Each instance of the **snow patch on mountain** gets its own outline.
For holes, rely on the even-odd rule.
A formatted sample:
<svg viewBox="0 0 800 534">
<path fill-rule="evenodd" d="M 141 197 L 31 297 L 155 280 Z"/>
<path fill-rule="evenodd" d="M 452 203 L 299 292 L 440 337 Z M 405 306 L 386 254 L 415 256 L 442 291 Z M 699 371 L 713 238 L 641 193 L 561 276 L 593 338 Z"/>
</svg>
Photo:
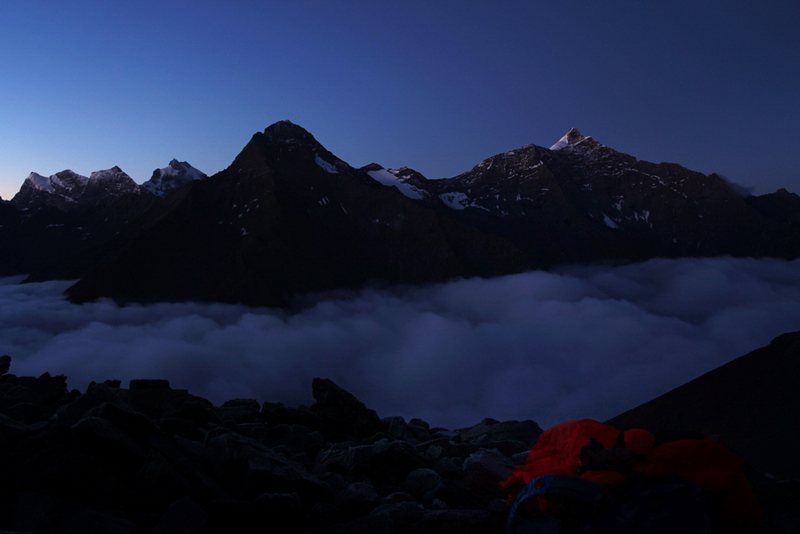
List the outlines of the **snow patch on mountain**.
<svg viewBox="0 0 800 534">
<path fill-rule="evenodd" d="M 560 140 L 550 147 L 550 151 L 571 150 L 577 150 L 583 153 L 590 154 L 598 149 L 606 147 L 589 136 L 584 136 L 575 128 L 571 128 Z"/>
<path fill-rule="evenodd" d="M 369 176 L 382 184 L 395 187 L 404 195 L 412 199 L 421 199 L 426 196 L 425 192 L 409 184 L 404 183 L 401 178 L 389 170 L 384 169 L 368 171 Z"/>
<path fill-rule="evenodd" d="M 567 140 L 567 136 L 565 134 L 560 140 L 550 147 L 550 150 L 556 151 L 565 148 L 569 144 Z"/>
<path fill-rule="evenodd" d="M 611 228 L 616 229 L 620 227 L 609 217 L 604 213 L 603 212 L 604 223 Z"/>
<path fill-rule="evenodd" d="M 315 159 L 316 164 L 322 168 L 327 172 L 333 174 L 338 174 L 338 171 L 334 165 L 330 163 L 318 156 L 316 156 Z"/>
<path fill-rule="evenodd" d="M 25 181 L 29 183 L 32 187 L 36 189 L 50 192 L 54 192 L 55 189 L 51 182 L 50 178 L 42 176 L 32 171 Z"/>
<path fill-rule="evenodd" d="M 549 148 L 551 150 L 556 151 L 578 143 L 587 138 L 580 134 L 576 128 L 571 128 L 562 138 Z"/>
<path fill-rule="evenodd" d="M 463 193 L 457 192 L 455 193 L 447 193 L 439 195 L 441 199 L 449 208 L 460 210 L 465 209 L 464 203 L 468 201 L 468 197 Z"/>
</svg>

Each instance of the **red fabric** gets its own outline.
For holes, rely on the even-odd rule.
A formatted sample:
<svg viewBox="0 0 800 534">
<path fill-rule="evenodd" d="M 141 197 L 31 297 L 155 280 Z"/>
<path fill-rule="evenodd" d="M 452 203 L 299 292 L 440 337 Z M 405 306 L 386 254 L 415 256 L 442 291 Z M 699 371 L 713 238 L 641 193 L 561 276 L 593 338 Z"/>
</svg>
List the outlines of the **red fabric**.
<svg viewBox="0 0 800 534">
<path fill-rule="evenodd" d="M 624 440 L 627 448 L 644 457 L 643 461 L 633 462 L 631 466 L 643 474 L 652 477 L 668 474 L 676 474 L 682 480 L 693 483 L 705 491 L 715 514 L 725 522 L 741 526 L 756 525 L 761 515 L 760 507 L 742 471 L 744 460 L 725 447 L 710 439 L 693 439 L 670 442 L 654 447 L 655 439 L 652 433 L 639 429 L 624 432 Z M 544 432 L 529 452 L 526 465 L 516 467 L 512 475 L 500 485 L 512 497 L 531 480 L 546 474 L 575 475 L 580 462 L 580 451 L 593 438 L 605 448 L 612 448 L 621 431 L 593 420 L 567 421 Z M 625 475 L 614 471 L 587 471 L 582 478 L 613 485 L 627 482 Z"/>
<path fill-rule="evenodd" d="M 674 473 L 682 480 L 693 483 L 705 491 L 712 511 L 715 515 L 717 520 L 733 527 L 751 527 L 758 523 L 761 516 L 761 510 L 757 500 L 743 472 L 745 460 L 724 446 L 709 438 L 683 440 L 666 443 L 653 449 L 645 462 L 635 468 L 647 476 L 655 476 Z"/>
<path fill-rule="evenodd" d="M 651 433 L 645 430 L 639 429 L 633 429 L 624 432 L 624 439 L 626 448 L 639 455 L 646 456 L 655 445 L 655 436 Z"/>
<path fill-rule="evenodd" d="M 575 475 L 580 462 L 580 451 L 593 438 L 605 448 L 613 448 L 620 431 L 610 426 L 588 419 L 562 423 L 547 430 L 539 436 L 537 443 L 529 451 L 526 466 L 516 466 L 511 477 L 500 485 L 512 496 L 529 482 L 537 477 L 548 474 Z M 618 484 L 626 481 L 625 476 L 617 472 L 599 471 L 589 471 L 581 477 L 608 484 Z M 642 440 L 642 434 L 633 435 L 637 447 L 641 449 L 638 442 Z M 645 433 L 652 439 L 652 433 Z"/>
</svg>

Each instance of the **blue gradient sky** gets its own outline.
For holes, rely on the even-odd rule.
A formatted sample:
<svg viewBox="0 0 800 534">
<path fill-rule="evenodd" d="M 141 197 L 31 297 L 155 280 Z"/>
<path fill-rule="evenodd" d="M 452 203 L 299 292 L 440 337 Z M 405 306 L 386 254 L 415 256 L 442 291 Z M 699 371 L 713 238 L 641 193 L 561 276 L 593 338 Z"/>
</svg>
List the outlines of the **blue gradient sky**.
<svg viewBox="0 0 800 534">
<path fill-rule="evenodd" d="M 462 173 L 486 157 L 530 143 L 550 146 L 572 126 L 616 149 L 647 160 L 676 162 L 705 173 L 718 172 L 763 194 L 781 187 L 800 193 L 800 153 L 796 141 L 800 112 L 800 6 L 796 0 L 744 1 L 597 2 L 479 1 L 254 1 L 9 1 L 0 3 L 0 197 L 11 198 L 31 170 L 46 176 L 67 168 L 84 175 L 118 165 L 140 184 L 172 158 L 186 160 L 209 175 L 225 168 L 254 133 L 283 118 L 302 125 L 335 154 L 356 167 L 375 161 L 387 167 L 412 166 L 432 179 Z"/>
</svg>

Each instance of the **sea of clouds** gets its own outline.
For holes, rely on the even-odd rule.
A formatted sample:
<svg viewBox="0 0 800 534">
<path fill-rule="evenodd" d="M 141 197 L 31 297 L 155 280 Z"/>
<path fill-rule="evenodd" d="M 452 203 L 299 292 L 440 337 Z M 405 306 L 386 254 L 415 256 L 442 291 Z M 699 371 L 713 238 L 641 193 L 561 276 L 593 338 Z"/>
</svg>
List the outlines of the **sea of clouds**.
<svg viewBox="0 0 800 534">
<path fill-rule="evenodd" d="M 329 377 L 383 416 L 421 417 L 434 425 L 454 428 L 473 425 L 488 416 L 497 419 L 533 419 L 545 428 L 567 419 L 590 417 L 603 421 L 765 344 L 781 333 L 800 330 L 800 261 L 713 258 L 652 261 L 619 267 L 572 267 L 553 272 L 534 272 L 491 279 L 468 279 L 433 286 L 320 297 L 294 312 L 217 304 L 179 303 L 119 306 L 107 300 L 81 305 L 69 304 L 61 295 L 70 282 L 18 284 L 22 277 L 0 279 L 0 354 L 12 355 L 12 372 L 18 375 L 66 374 L 69 387 L 84 390 L 89 382 L 108 379 L 167 378 L 173 387 L 185 388 L 218 404 L 235 397 L 282 402 L 291 406 L 312 404 L 311 378 Z"/>
</svg>

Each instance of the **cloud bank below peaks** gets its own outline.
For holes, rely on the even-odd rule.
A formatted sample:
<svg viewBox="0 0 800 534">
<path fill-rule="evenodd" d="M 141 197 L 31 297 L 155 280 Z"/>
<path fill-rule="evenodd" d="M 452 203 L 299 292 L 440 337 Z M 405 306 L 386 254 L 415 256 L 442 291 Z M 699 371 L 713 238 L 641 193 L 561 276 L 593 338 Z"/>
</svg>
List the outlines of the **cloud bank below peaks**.
<svg viewBox="0 0 800 534">
<path fill-rule="evenodd" d="M 324 297 L 296 313 L 218 304 L 163 304 L 118 306 L 106 300 L 79 306 L 66 302 L 60 294 L 70 283 L 56 282 L 16 285 L 20 278 L 0 280 L 0 353 L 13 356 L 11 372 L 19 375 L 66 374 L 69 387 L 83 390 L 91 380 L 146 378 L 168 378 L 173 387 L 185 388 L 218 404 L 236 396 L 295 405 L 312 403 L 310 381 L 315 376 L 331 378 L 384 416 L 422 417 L 432 424 L 452 428 L 473 425 L 485 417 L 500 419 L 533 419 L 545 428 L 567 419 L 589 417 L 602 420 L 648 400 L 730 360 L 768 343 L 775 335 L 800 329 L 800 261 L 715 258 L 709 259 L 656 260 L 620 267 L 572 267 L 553 272 L 532 272 L 486 280 L 474 279 L 393 291 L 366 290 L 347 297 Z"/>
</svg>

